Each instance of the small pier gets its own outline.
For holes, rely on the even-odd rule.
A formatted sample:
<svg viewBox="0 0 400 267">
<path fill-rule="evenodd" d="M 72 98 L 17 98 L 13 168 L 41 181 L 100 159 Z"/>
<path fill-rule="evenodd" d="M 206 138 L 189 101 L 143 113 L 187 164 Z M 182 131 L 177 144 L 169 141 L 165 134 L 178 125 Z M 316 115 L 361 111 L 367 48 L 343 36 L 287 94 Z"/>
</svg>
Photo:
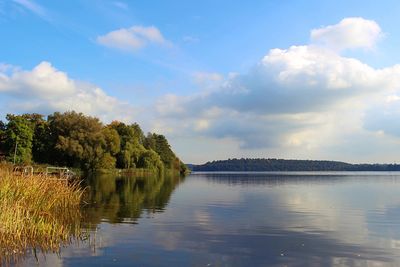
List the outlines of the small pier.
<svg viewBox="0 0 400 267">
<path fill-rule="evenodd" d="M 56 180 L 63 180 L 68 181 L 73 179 L 77 177 L 76 173 L 65 167 L 38 167 L 34 168 L 33 166 L 15 166 L 13 169 L 13 173 L 21 176 L 25 176 L 38 175 L 48 177 L 49 179 Z"/>
</svg>

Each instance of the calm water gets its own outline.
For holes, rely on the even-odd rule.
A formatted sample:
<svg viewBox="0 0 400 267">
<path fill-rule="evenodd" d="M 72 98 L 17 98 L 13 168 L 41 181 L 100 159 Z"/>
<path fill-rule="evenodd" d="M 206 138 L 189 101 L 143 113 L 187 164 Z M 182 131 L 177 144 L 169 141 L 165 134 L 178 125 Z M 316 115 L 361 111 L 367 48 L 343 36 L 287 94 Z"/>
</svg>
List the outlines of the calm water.
<svg viewBox="0 0 400 267">
<path fill-rule="evenodd" d="M 84 208 L 86 226 L 91 230 L 91 240 L 62 248 L 60 255 L 51 254 L 39 255 L 39 266 L 328 266 L 336 265 L 357 266 L 400 266 L 400 174 L 390 173 L 195 173 L 185 178 L 120 178 L 101 176 L 91 181 L 91 191 L 86 200 L 89 204 Z M 37 264 L 33 256 L 17 265 L 30 266 Z"/>
</svg>

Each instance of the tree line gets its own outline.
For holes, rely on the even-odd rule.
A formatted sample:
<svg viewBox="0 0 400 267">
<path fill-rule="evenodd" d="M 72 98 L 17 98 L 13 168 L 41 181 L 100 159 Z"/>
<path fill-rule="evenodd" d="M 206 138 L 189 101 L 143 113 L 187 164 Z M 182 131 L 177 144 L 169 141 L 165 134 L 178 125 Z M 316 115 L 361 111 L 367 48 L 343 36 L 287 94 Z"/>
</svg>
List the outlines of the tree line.
<svg viewBox="0 0 400 267">
<path fill-rule="evenodd" d="M 352 164 L 338 161 L 316 160 L 291 160 L 279 159 L 245 158 L 237 159 L 233 159 L 213 161 L 200 165 L 187 165 L 194 171 L 400 171 L 400 165 L 396 164 Z"/>
<path fill-rule="evenodd" d="M 89 116 L 73 111 L 69 111 L 64 113 L 56 112 L 50 115 L 45 120 L 44 116 L 36 113 L 19 115 L 7 114 L 6 122 L 0 121 L 0 152 L 6 160 L 20 164 L 40 163 L 61 166 L 80 168 L 87 171 L 118 168 L 124 169 L 131 168 L 141 168 L 154 170 L 160 172 L 166 169 L 178 170 L 182 173 L 186 171 L 186 167 L 173 152 L 165 136 L 153 133 L 145 135 L 137 123 L 127 124 L 117 121 L 104 125 L 98 118 Z"/>
</svg>

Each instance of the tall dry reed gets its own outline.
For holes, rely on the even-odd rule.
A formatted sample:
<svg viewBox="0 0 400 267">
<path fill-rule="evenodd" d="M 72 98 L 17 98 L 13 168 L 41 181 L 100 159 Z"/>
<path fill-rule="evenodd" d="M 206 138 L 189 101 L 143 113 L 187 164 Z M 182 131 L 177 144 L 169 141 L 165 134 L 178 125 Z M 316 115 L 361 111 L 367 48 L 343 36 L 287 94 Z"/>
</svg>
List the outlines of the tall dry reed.
<svg viewBox="0 0 400 267">
<path fill-rule="evenodd" d="M 5 169 L 0 170 L 0 265 L 9 263 L 24 255 L 28 249 L 37 249 L 43 251 L 52 251 L 56 252 L 62 245 L 69 243 L 72 239 L 81 236 L 80 224 L 81 220 L 80 207 L 81 199 L 83 192 L 78 183 L 67 184 L 65 181 L 53 180 L 43 176 L 18 176 Z"/>
</svg>

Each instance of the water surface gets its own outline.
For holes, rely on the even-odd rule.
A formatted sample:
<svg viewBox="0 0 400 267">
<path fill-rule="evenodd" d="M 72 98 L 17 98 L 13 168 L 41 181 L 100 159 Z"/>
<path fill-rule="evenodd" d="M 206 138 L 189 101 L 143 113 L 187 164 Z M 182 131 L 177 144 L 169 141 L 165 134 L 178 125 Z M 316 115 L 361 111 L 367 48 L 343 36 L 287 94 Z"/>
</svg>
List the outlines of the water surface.
<svg viewBox="0 0 400 267">
<path fill-rule="evenodd" d="M 83 209 L 85 224 L 91 233 L 91 239 L 61 249 L 60 255 L 51 254 L 39 255 L 39 266 L 333 266 L 337 265 L 356 266 L 400 266 L 400 173 L 336 173 L 332 172 L 316 173 L 194 173 L 184 179 L 177 177 L 162 177 L 133 178 L 98 176 L 90 181 L 91 192 L 86 199 L 88 204 Z M 32 256 L 17 264 L 22 267 L 37 264 Z"/>
</svg>

